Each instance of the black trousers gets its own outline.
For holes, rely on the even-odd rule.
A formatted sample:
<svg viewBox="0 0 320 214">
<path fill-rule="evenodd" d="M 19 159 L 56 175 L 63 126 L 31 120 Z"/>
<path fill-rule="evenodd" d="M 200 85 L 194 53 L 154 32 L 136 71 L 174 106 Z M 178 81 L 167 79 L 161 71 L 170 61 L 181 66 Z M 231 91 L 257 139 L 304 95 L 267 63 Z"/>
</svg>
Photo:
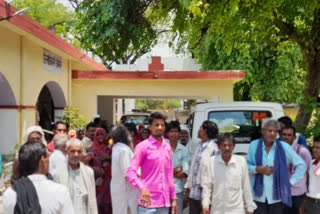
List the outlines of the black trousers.
<svg viewBox="0 0 320 214">
<path fill-rule="evenodd" d="M 189 214 L 202 214 L 202 209 L 201 200 L 196 200 L 190 199 L 189 210 Z"/>
<path fill-rule="evenodd" d="M 283 214 L 285 210 L 285 205 L 282 203 L 281 202 L 272 204 L 264 203 L 259 202 L 255 201 L 257 208 L 254 212 L 254 214 Z"/>
<path fill-rule="evenodd" d="M 286 207 L 285 209 L 285 213 L 283 214 L 299 214 L 299 209 L 301 206 L 304 200 L 305 196 L 305 194 L 298 196 L 292 196 L 292 207 L 290 208 L 291 207 Z"/>
<path fill-rule="evenodd" d="M 307 198 L 307 201 L 305 205 L 306 213 L 309 214 L 319 214 L 320 212 L 320 204 L 319 202 L 315 202 Z"/>
</svg>

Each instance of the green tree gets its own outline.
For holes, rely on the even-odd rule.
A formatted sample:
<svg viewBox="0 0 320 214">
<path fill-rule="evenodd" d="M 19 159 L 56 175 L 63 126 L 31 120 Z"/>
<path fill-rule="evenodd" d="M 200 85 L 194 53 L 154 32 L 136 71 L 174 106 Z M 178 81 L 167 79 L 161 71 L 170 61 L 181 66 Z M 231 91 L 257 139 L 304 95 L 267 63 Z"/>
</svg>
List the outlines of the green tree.
<svg viewBox="0 0 320 214">
<path fill-rule="evenodd" d="M 69 9 L 62 4 L 57 2 L 56 0 L 14 0 L 12 4 L 15 7 L 19 9 L 28 7 L 31 9 L 26 14 L 38 22 L 45 27 L 56 33 L 60 35 L 66 35 L 66 25 L 72 21 L 74 15 Z"/>
<path fill-rule="evenodd" d="M 167 106 L 168 109 L 173 109 L 180 108 L 181 106 L 181 101 L 176 99 L 168 99 Z"/>
<path fill-rule="evenodd" d="M 295 123 L 307 125 L 319 93 L 320 81 L 320 0 L 298 0 L 294 1 L 288 0 L 279 0 L 275 1 L 265 0 L 223 0 L 219 1 L 197 0 L 177 0 L 170 4 L 169 0 L 163 0 L 154 7 L 154 13 L 161 9 L 160 14 L 174 14 L 174 19 L 172 22 L 172 28 L 180 31 L 181 39 L 181 44 L 188 44 L 188 48 L 194 55 L 197 60 L 207 56 L 207 61 L 215 61 L 214 56 L 207 55 L 200 50 L 206 45 L 217 45 L 216 40 L 221 40 L 221 48 L 225 49 L 226 53 L 230 56 L 239 52 L 240 56 L 250 56 L 250 43 L 254 43 L 261 47 L 265 45 L 276 55 L 277 60 L 273 59 L 268 62 L 276 64 L 280 62 L 279 66 L 273 66 L 272 73 L 284 66 L 282 62 L 284 53 L 277 49 L 283 42 L 287 42 L 299 48 L 298 50 L 303 57 L 304 64 L 296 71 L 301 72 L 301 69 L 306 68 L 306 75 L 303 93 L 303 100 L 297 117 Z M 180 11 L 183 6 L 182 16 L 175 11 Z M 287 61 L 290 57 L 285 57 Z M 200 56 L 202 54 L 206 56 Z"/>
<path fill-rule="evenodd" d="M 178 50 L 186 46 L 193 56 L 207 68 L 211 69 L 226 67 L 230 69 L 247 69 L 247 79 L 238 85 L 239 90 L 248 95 L 249 99 L 288 102 L 296 101 L 302 104 L 296 119 L 297 124 L 308 124 L 318 96 L 320 85 L 320 0 L 279 0 L 275 1 L 265 0 L 221 0 L 217 1 L 199 0 L 102 0 L 98 1 L 84 0 L 77 9 L 77 31 L 84 48 L 99 56 L 105 64 L 112 62 L 121 62 L 132 63 L 138 57 L 149 50 L 158 40 L 157 26 L 164 26 L 172 32 L 173 38 L 169 41 L 170 45 L 175 38 L 179 41 Z"/>
<path fill-rule="evenodd" d="M 135 103 L 135 108 L 140 109 L 147 110 L 151 110 L 168 109 L 173 109 L 181 107 L 181 103 L 180 100 L 174 99 L 137 99 Z"/>
<path fill-rule="evenodd" d="M 152 110 L 157 109 L 163 109 L 163 100 L 157 99 L 137 99 L 135 104 L 137 109 L 149 110 L 152 109 Z"/>
<path fill-rule="evenodd" d="M 201 44 L 201 48 L 194 52 L 198 60 L 202 65 L 204 70 L 246 70 L 246 78 L 235 85 L 234 90 L 235 100 L 247 100 L 266 101 L 290 103 L 296 103 L 301 101 L 305 76 L 305 70 L 303 64 L 303 58 L 299 48 L 291 42 L 286 42 L 273 46 L 266 44 L 259 44 L 247 42 L 248 51 L 245 53 L 235 48 L 230 52 L 223 48 L 222 39 L 212 38 L 212 40 L 206 40 L 206 42 Z"/>
<path fill-rule="evenodd" d="M 164 30 L 157 30 L 147 18 L 146 19 L 145 13 L 147 9 L 153 1 L 151 0 L 125 0 L 121 1 L 117 0 L 103 0 L 97 1 L 87 0 L 83 0 L 76 9 L 76 13 L 75 28 L 77 36 L 80 41 L 83 48 L 91 52 L 96 56 L 98 56 L 107 67 L 111 69 L 111 65 L 114 63 L 120 64 L 121 63 L 133 64 L 137 58 L 150 51 L 152 46 L 156 43 L 157 35 Z"/>
</svg>

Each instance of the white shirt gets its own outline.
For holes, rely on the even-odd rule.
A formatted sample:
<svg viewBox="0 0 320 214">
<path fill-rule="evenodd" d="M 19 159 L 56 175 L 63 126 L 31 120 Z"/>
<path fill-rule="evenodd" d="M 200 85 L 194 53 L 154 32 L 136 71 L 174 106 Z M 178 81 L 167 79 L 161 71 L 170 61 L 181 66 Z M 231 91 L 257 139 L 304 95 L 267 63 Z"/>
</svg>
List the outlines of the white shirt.
<svg viewBox="0 0 320 214">
<path fill-rule="evenodd" d="M 246 212 L 252 212 L 256 207 L 252 197 L 251 189 L 246 160 L 242 156 L 232 155 L 227 166 L 223 160 L 220 154 L 213 156 L 205 156 L 202 162 L 201 173 L 202 199 L 202 204 L 203 208 L 208 208 L 211 203 L 211 214 L 223 214 L 227 213 L 238 214 L 245 214 Z"/>
<path fill-rule="evenodd" d="M 307 196 L 311 197 L 312 198 L 320 199 L 320 162 L 316 163 L 318 164 L 316 165 L 313 164 L 314 160 L 312 161 L 311 162 L 309 172 L 309 186 Z"/>
<path fill-rule="evenodd" d="M 136 214 L 137 210 L 139 194 L 139 190 L 130 185 L 126 179 L 126 173 L 134 154 L 133 153 L 129 146 L 119 142 L 114 145 L 112 149 L 112 170 L 111 189 L 111 193 L 112 205 L 113 213 L 118 214 Z"/>
<path fill-rule="evenodd" d="M 65 186 L 56 183 L 47 179 L 44 175 L 38 174 L 28 175 L 28 177 L 34 185 L 37 193 L 41 209 L 41 214 L 73 214 L 74 212 L 69 192 Z M 5 192 L 3 196 L 3 205 L 5 214 L 13 214 L 16 203 L 17 196 L 15 191 L 10 187 Z"/>
<path fill-rule="evenodd" d="M 68 185 L 72 202 L 73 203 L 73 207 L 76 214 L 87 214 L 88 198 L 88 192 L 83 179 L 80 173 L 80 169 L 73 170 L 69 165 L 68 168 L 69 177 L 68 181 L 69 185 Z"/>
<path fill-rule="evenodd" d="M 67 159 L 65 155 L 59 150 L 54 150 L 54 152 L 50 155 L 49 162 L 49 173 L 52 173 L 53 170 L 58 167 L 62 165 L 65 165 L 67 163 Z"/>
<path fill-rule="evenodd" d="M 201 143 L 201 146 L 198 145 L 200 144 L 197 144 L 196 152 L 192 159 L 191 164 L 189 171 L 189 173 L 185 187 L 186 188 L 191 190 L 192 186 L 192 183 L 193 179 L 196 179 L 198 184 L 199 183 L 201 182 L 200 177 L 202 164 L 200 162 L 199 171 L 199 172 L 195 178 L 193 177 L 193 173 L 195 169 L 195 167 L 198 167 L 196 163 L 197 155 L 199 155 L 200 151 L 200 148 L 204 149 L 203 148 L 207 145 L 207 146 L 204 150 L 201 155 L 201 159 L 207 159 L 202 157 L 206 156 L 210 156 L 221 153 L 217 145 L 214 140 L 211 140 L 209 141 Z"/>
</svg>

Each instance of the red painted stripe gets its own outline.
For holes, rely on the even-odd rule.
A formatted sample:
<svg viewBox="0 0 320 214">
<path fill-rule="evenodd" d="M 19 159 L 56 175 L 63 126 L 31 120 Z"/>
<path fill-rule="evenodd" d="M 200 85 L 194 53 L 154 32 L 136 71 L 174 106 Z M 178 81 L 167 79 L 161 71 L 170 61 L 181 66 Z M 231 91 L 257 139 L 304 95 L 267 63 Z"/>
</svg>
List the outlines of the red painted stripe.
<svg viewBox="0 0 320 214">
<path fill-rule="evenodd" d="M 49 30 L 42 26 L 37 22 L 25 15 L 13 17 L 8 21 L 21 29 L 45 42 L 69 55 L 98 70 L 105 71 L 108 69 L 106 67 L 98 63 L 64 40 Z M 5 2 L 4 0 L 0 0 L 0 18 L 4 18 L 7 17 L 6 13 Z M 17 11 L 17 9 L 10 5 L 10 15 Z"/>
<path fill-rule="evenodd" d="M 2 105 L 1 107 L 0 105 L 0 109 L 19 109 L 17 110 L 26 109 L 34 109 L 37 107 L 33 106 L 22 106 L 24 105 L 20 106 L 16 105 L 12 106 Z"/>
<path fill-rule="evenodd" d="M 153 72 L 143 71 L 145 72 L 136 71 L 132 72 L 124 71 L 118 71 L 114 72 L 110 71 L 103 72 L 99 71 L 72 71 L 72 79 L 186 79 L 219 80 L 237 80 L 242 79 L 246 76 L 244 71 L 194 71 L 196 72 L 191 71 L 187 71 Z"/>
<path fill-rule="evenodd" d="M 32 106 L 16 105 L 0 105 L 0 109 L 16 109 L 20 110 L 29 109 L 36 109 L 36 106 Z M 56 107 L 53 109 L 58 110 L 62 110 L 66 107 Z"/>
</svg>

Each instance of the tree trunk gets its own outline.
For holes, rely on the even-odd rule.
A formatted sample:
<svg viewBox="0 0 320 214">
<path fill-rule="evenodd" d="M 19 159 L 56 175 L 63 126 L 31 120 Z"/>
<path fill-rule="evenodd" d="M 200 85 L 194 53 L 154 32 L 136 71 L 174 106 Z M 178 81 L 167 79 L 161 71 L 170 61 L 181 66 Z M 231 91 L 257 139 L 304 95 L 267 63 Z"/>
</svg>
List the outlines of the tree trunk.
<svg viewBox="0 0 320 214">
<path fill-rule="evenodd" d="M 319 95 L 320 81 L 320 51 L 315 52 L 310 50 L 304 51 L 303 50 L 305 61 L 306 61 L 307 73 L 306 81 L 303 95 L 304 99 L 303 103 L 301 104 L 294 124 L 297 126 L 306 126 L 308 125 L 314 109 L 314 105 L 311 105 L 317 102 L 317 99 Z"/>
</svg>

